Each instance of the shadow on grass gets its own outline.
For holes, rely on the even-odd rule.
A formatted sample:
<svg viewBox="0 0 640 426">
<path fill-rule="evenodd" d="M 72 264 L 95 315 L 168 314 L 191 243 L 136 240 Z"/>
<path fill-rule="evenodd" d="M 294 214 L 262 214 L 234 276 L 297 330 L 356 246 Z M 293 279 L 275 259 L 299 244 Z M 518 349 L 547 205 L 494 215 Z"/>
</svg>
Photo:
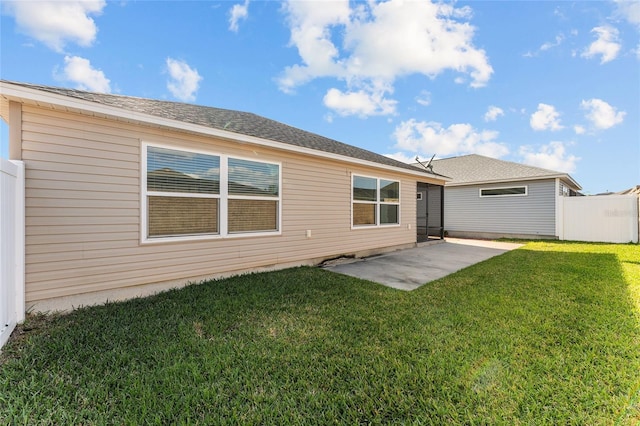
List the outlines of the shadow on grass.
<svg viewBox="0 0 640 426">
<path fill-rule="evenodd" d="M 164 293 L 150 298 L 80 310 L 52 320 L 19 345 L 10 344 L 0 372 L 0 420 L 31 423 L 138 423 L 233 423 L 237 424 L 418 423 L 506 423 L 631 424 L 639 418 L 640 329 L 621 266 L 615 254 L 528 250 L 524 248 L 502 255 L 407 293 L 311 267 L 237 277 Z"/>
<path fill-rule="evenodd" d="M 512 372 L 519 372 L 510 378 L 511 397 L 500 400 L 513 404 L 514 417 L 521 419 L 533 414 L 533 418 L 592 424 L 616 419 L 623 424 L 636 424 L 640 419 L 640 308 L 636 302 L 640 283 L 630 283 L 620 267 L 623 262 L 616 253 L 542 252 L 524 248 L 506 254 L 501 258 L 479 264 L 420 289 L 452 316 L 457 317 L 466 328 L 464 334 L 473 339 L 469 344 L 486 351 L 484 363 L 489 360 L 510 366 Z M 602 410 L 609 413 L 596 422 L 588 412 Z M 472 364 L 469 375 L 473 377 L 478 367 Z M 574 416 L 567 415 L 574 409 Z"/>
</svg>

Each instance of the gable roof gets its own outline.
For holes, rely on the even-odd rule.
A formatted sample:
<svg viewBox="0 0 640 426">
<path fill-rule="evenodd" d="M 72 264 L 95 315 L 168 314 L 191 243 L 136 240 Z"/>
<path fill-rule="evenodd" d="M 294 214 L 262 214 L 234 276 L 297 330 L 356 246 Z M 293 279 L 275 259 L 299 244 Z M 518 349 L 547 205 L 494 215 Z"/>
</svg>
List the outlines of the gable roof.
<svg viewBox="0 0 640 426">
<path fill-rule="evenodd" d="M 494 183 L 554 178 L 560 178 L 575 190 L 583 189 L 569 174 L 508 161 L 500 160 L 476 154 L 462 156 L 435 160 L 431 163 L 435 172 L 452 178 L 452 181 L 447 183 L 448 186 Z"/>
<path fill-rule="evenodd" d="M 364 163 L 396 169 L 416 175 L 425 175 L 442 180 L 448 180 L 444 176 L 417 169 L 410 165 L 379 154 L 287 125 L 252 113 L 184 103 L 100 93 L 25 83 L 0 80 L 0 94 L 4 98 L 10 97 L 64 105 L 80 111 L 91 111 L 132 121 L 136 121 L 210 134 L 229 139 L 272 146 L 269 142 L 276 142 L 278 148 L 302 151 L 309 153 L 325 153 L 332 157 Z M 39 95 L 45 95 L 46 99 L 40 99 Z M 238 138 L 239 135 L 251 138 Z"/>
<path fill-rule="evenodd" d="M 640 196 L 640 185 L 637 185 L 633 187 L 622 191 L 617 192 L 616 194 L 621 195 L 635 195 Z"/>
</svg>

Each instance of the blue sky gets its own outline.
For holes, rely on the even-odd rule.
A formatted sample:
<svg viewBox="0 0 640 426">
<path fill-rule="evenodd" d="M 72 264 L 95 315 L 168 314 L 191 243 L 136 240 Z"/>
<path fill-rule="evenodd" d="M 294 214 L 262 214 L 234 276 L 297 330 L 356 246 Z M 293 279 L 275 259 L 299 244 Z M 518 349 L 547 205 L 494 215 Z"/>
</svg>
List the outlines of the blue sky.
<svg viewBox="0 0 640 426">
<path fill-rule="evenodd" d="M 640 182 L 640 2 L 618 1 L 595 2 L 505 1 L 442 2 L 389 0 L 381 2 L 317 1 L 18 1 L 1 1 L 0 75 L 1 79 L 193 103 L 251 112 L 408 162 L 418 155 L 423 159 L 448 157 L 476 153 L 570 173 L 589 194 L 626 189 Z M 1 124 L 1 155 L 7 157 L 7 125 Z"/>
</svg>

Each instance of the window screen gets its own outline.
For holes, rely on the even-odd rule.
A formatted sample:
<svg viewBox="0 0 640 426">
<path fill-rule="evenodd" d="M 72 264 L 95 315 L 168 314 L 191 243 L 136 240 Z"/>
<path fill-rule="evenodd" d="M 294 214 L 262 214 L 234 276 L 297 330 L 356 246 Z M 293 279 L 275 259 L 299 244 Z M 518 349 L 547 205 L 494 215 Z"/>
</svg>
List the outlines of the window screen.
<svg viewBox="0 0 640 426">
<path fill-rule="evenodd" d="M 377 221 L 376 214 L 376 204 L 371 204 L 353 203 L 353 226 L 366 225 L 376 225 Z"/>
<path fill-rule="evenodd" d="M 271 231 L 278 231 L 278 219 L 279 203 L 277 199 L 280 193 L 279 182 L 279 165 L 242 159 L 229 158 L 228 167 L 228 191 L 229 195 L 228 206 L 228 233 Z"/>
<path fill-rule="evenodd" d="M 220 170 L 220 158 L 216 156 L 189 152 L 157 147 L 149 146 L 147 153 L 147 191 L 185 193 L 219 194 Z"/>
<path fill-rule="evenodd" d="M 357 176 L 355 176 L 353 180 L 353 200 L 364 201 L 368 201 L 377 202 L 377 179 Z"/>
<path fill-rule="evenodd" d="M 269 200 L 233 199 L 229 199 L 229 214 L 228 227 L 230 233 L 249 232 L 268 231 L 277 230 L 278 224 L 278 202 Z"/>
<path fill-rule="evenodd" d="M 174 197 L 160 196 L 148 196 L 148 231 L 149 237 L 206 234 L 215 234 L 219 233 L 218 224 L 218 199 L 207 198 Z"/>
<path fill-rule="evenodd" d="M 229 195 L 241 195 L 258 196 L 277 197 L 279 194 L 279 165 L 239 159 L 229 158 L 229 169 Z"/>
<path fill-rule="evenodd" d="M 147 237 L 157 237 L 211 234 L 218 234 L 219 227 L 220 157 L 216 156 L 152 146 L 147 146 L 146 182 L 147 190 Z"/>
</svg>

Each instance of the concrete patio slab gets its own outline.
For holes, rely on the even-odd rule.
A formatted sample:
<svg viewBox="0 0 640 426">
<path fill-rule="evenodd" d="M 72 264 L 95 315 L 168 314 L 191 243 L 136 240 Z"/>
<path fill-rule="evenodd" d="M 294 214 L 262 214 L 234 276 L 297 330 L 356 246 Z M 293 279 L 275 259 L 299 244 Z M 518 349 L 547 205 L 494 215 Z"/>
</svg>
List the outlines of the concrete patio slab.
<svg viewBox="0 0 640 426">
<path fill-rule="evenodd" d="M 410 291 L 415 289 L 429 282 L 443 277 L 474 264 L 522 246 L 522 244 L 477 240 L 447 238 L 442 244 L 427 245 L 360 259 L 351 259 L 323 267 L 335 272 L 376 282 L 393 288 Z"/>
</svg>

